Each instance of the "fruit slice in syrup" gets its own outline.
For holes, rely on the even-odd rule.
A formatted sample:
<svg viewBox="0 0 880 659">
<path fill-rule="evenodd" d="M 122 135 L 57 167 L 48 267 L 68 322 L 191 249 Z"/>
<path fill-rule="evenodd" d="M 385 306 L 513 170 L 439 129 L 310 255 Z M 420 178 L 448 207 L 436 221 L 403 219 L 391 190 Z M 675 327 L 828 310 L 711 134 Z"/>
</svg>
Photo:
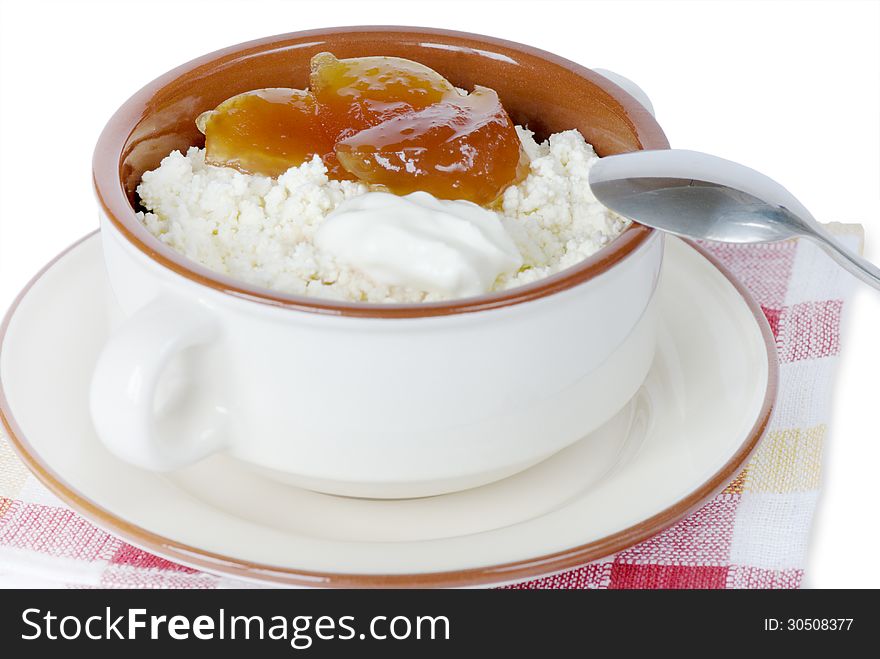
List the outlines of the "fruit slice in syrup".
<svg viewBox="0 0 880 659">
<path fill-rule="evenodd" d="M 335 139 L 341 139 L 405 112 L 422 109 L 438 102 L 446 96 L 458 93 L 447 80 L 433 69 L 413 61 L 395 57 L 367 57 L 340 59 L 327 52 L 315 55 L 311 61 L 310 83 L 312 92 L 320 105 L 320 115 L 329 134 Z"/>
<path fill-rule="evenodd" d="M 511 121 L 493 90 L 477 86 L 472 93 L 466 96 L 455 93 L 421 110 L 400 115 L 341 140 L 336 146 L 336 153 L 342 166 L 363 181 L 384 186 L 394 193 L 401 194 L 422 190 L 444 199 L 466 199 L 482 205 L 491 203 L 511 184 L 521 179 L 526 174 L 527 164 L 519 138 Z"/>
<path fill-rule="evenodd" d="M 266 88 L 243 93 L 226 100 L 215 109 L 201 114 L 196 121 L 198 128 L 206 135 L 206 160 L 209 164 L 231 166 L 243 172 L 277 177 L 290 167 L 300 165 L 315 154 L 324 155 L 333 151 L 333 142 L 326 139 L 318 118 L 318 107 L 314 96 L 308 91 L 285 88 Z"/>
</svg>

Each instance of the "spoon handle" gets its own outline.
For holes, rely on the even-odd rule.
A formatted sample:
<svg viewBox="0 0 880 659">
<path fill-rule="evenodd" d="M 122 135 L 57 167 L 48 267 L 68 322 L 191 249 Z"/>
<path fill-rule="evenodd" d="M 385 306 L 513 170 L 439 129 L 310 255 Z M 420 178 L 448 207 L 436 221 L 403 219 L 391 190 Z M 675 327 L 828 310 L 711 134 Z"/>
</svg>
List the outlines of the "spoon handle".
<svg viewBox="0 0 880 659">
<path fill-rule="evenodd" d="M 810 222 L 802 234 L 816 243 L 839 265 L 863 282 L 880 290 L 880 268 L 846 248 L 821 226 L 816 222 Z"/>
</svg>

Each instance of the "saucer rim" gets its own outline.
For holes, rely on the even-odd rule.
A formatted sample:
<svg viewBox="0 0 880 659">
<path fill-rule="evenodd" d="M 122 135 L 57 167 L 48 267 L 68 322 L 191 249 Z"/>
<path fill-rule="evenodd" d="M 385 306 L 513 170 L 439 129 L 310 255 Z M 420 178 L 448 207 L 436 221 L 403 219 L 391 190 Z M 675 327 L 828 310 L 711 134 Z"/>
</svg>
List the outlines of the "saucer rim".
<svg viewBox="0 0 880 659">
<path fill-rule="evenodd" d="M 779 369 L 775 338 L 760 306 L 740 282 L 713 256 L 693 241 L 680 239 L 705 259 L 731 283 L 754 317 L 763 338 L 768 361 L 767 382 L 764 398 L 756 419 L 743 442 L 723 466 L 697 488 L 660 512 L 627 528 L 587 543 L 556 552 L 500 564 L 445 571 L 392 574 L 310 571 L 240 560 L 175 541 L 131 523 L 107 510 L 67 484 L 63 478 L 45 463 L 31 446 L 14 417 L 0 376 L 0 420 L 16 453 L 37 479 L 60 499 L 95 525 L 142 549 L 191 567 L 242 579 L 286 586 L 419 588 L 483 586 L 515 582 L 544 576 L 575 568 L 633 546 L 667 529 L 724 489 L 742 468 L 766 432 L 774 409 L 778 391 Z M 0 323 L 0 354 L 2 352 L 9 326 L 18 308 L 35 284 L 64 257 L 101 233 L 96 230 L 79 239 L 59 253 L 36 273 L 16 297 Z"/>
</svg>

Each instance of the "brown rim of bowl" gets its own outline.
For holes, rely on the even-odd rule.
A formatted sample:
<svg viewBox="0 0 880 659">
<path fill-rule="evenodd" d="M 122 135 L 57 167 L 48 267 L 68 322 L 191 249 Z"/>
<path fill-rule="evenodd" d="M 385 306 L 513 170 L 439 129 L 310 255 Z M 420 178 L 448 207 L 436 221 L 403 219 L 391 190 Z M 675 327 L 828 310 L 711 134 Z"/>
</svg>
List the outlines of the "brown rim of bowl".
<svg viewBox="0 0 880 659">
<path fill-rule="evenodd" d="M 184 257 L 149 234 L 137 220 L 121 181 L 120 168 L 123 146 L 136 126 L 143 118 L 150 99 L 160 90 L 181 77 L 203 67 L 236 60 L 286 44 L 305 42 L 324 36 L 386 33 L 428 38 L 471 47 L 476 43 L 485 47 L 541 59 L 569 70 L 597 86 L 621 106 L 625 124 L 630 125 L 643 149 L 669 149 L 669 143 L 653 116 L 635 99 L 609 80 L 582 66 L 546 51 L 502 39 L 469 33 L 429 28 L 397 26 L 364 26 L 319 29 L 272 36 L 228 47 L 193 60 L 164 74 L 147 85 L 126 101 L 109 120 L 98 140 L 93 159 L 93 184 L 101 207 L 113 225 L 128 241 L 149 258 L 187 279 L 233 296 L 271 305 L 303 311 L 345 316 L 381 318 L 411 318 L 459 314 L 509 306 L 547 296 L 570 288 L 601 274 L 631 254 L 653 234 L 654 230 L 636 223 L 632 224 L 617 238 L 581 263 L 539 281 L 511 289 L 475 297 L 443 302 L 407 304 L 383 304 L 344 302 L 294 295 L 250 285 L 213 271 Z"/>
<path fill-rule="evenodd" d="M 718 260 L 690 241 L 685 241 L 726 277 L 746 303 L 754 317 L 764 340 L 768 362 L 767 388 L 758 416 L 743 442 L 731 458 L 702 485 L 676 503 L 653 516 L 626 529 L 589 543 L 558 552 L 503 564 L 432 573 L 388 574 L 368 574 L 303 571 L 239 560 L 176 542 L 121 519 L 72 488 L 33 451 L 12 413 L 0 377 L 0 418 L 18 455 L 38 479 L 59 498 L 97 526 L 145 550 L 189 566 L 234 577 L 283 585 L 315 586 L 347 588 L 357 587 L 422 588 L 488 585 L 526 580 L 574 568 L 618 552 L 656 535 L 681 519 L 724 488 L 739 473 L 765 433 L 774 408 L 778 387 L 778 364 L 775 340 L 767 320 L 760 307 L 742 285 Z M 40 270 L 16 298 L 0 325 L 0 355 L 10 322 L 18 306 L 38 280 L 58 261 L 97 232 L 93 232 L 69 247 Z"/>
</svg>

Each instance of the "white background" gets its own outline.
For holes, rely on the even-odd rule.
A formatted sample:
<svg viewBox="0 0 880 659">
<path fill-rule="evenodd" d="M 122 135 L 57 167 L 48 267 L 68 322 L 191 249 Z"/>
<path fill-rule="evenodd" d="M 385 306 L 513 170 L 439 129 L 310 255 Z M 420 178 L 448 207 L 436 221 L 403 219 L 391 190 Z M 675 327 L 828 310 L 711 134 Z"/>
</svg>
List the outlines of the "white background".
<svg viewBox="0 0 880 659">
<path fill-rule="evenodd" d="M 182 62 L 227 45 L 271 34 L 333 25 L 404 24 L 462 29 L 528 43 L 590 66 L 615 70 L 636 80 L 648 93 L 673 147 L 705 151 L 758 168 L 787 186 L 819 219 L 860 222 L 867 228 L 866 256 L 880 263 L 880 5 L 876 2 L 679 2 L 419 1 L 397 2 L 269 1 L 17 2 L 0 1 L 0 310 L 5 309 L 32 274 L 64 247 L 97 226 L 97 217 L 90 185 L 90 153 L 103 124 L 119 104 L 148 81 Z M 877 511 L 880 452 L 878 377 L 880 365 L 880 294 L 862 288 L 847 313 L 842 360 L 826 451 L 823 491 L 807 567 L 806 585 L 817 587 L 880 587 L 880 571 L 869 563 L 880 559 L 880 516 Z"/>
</svg>

